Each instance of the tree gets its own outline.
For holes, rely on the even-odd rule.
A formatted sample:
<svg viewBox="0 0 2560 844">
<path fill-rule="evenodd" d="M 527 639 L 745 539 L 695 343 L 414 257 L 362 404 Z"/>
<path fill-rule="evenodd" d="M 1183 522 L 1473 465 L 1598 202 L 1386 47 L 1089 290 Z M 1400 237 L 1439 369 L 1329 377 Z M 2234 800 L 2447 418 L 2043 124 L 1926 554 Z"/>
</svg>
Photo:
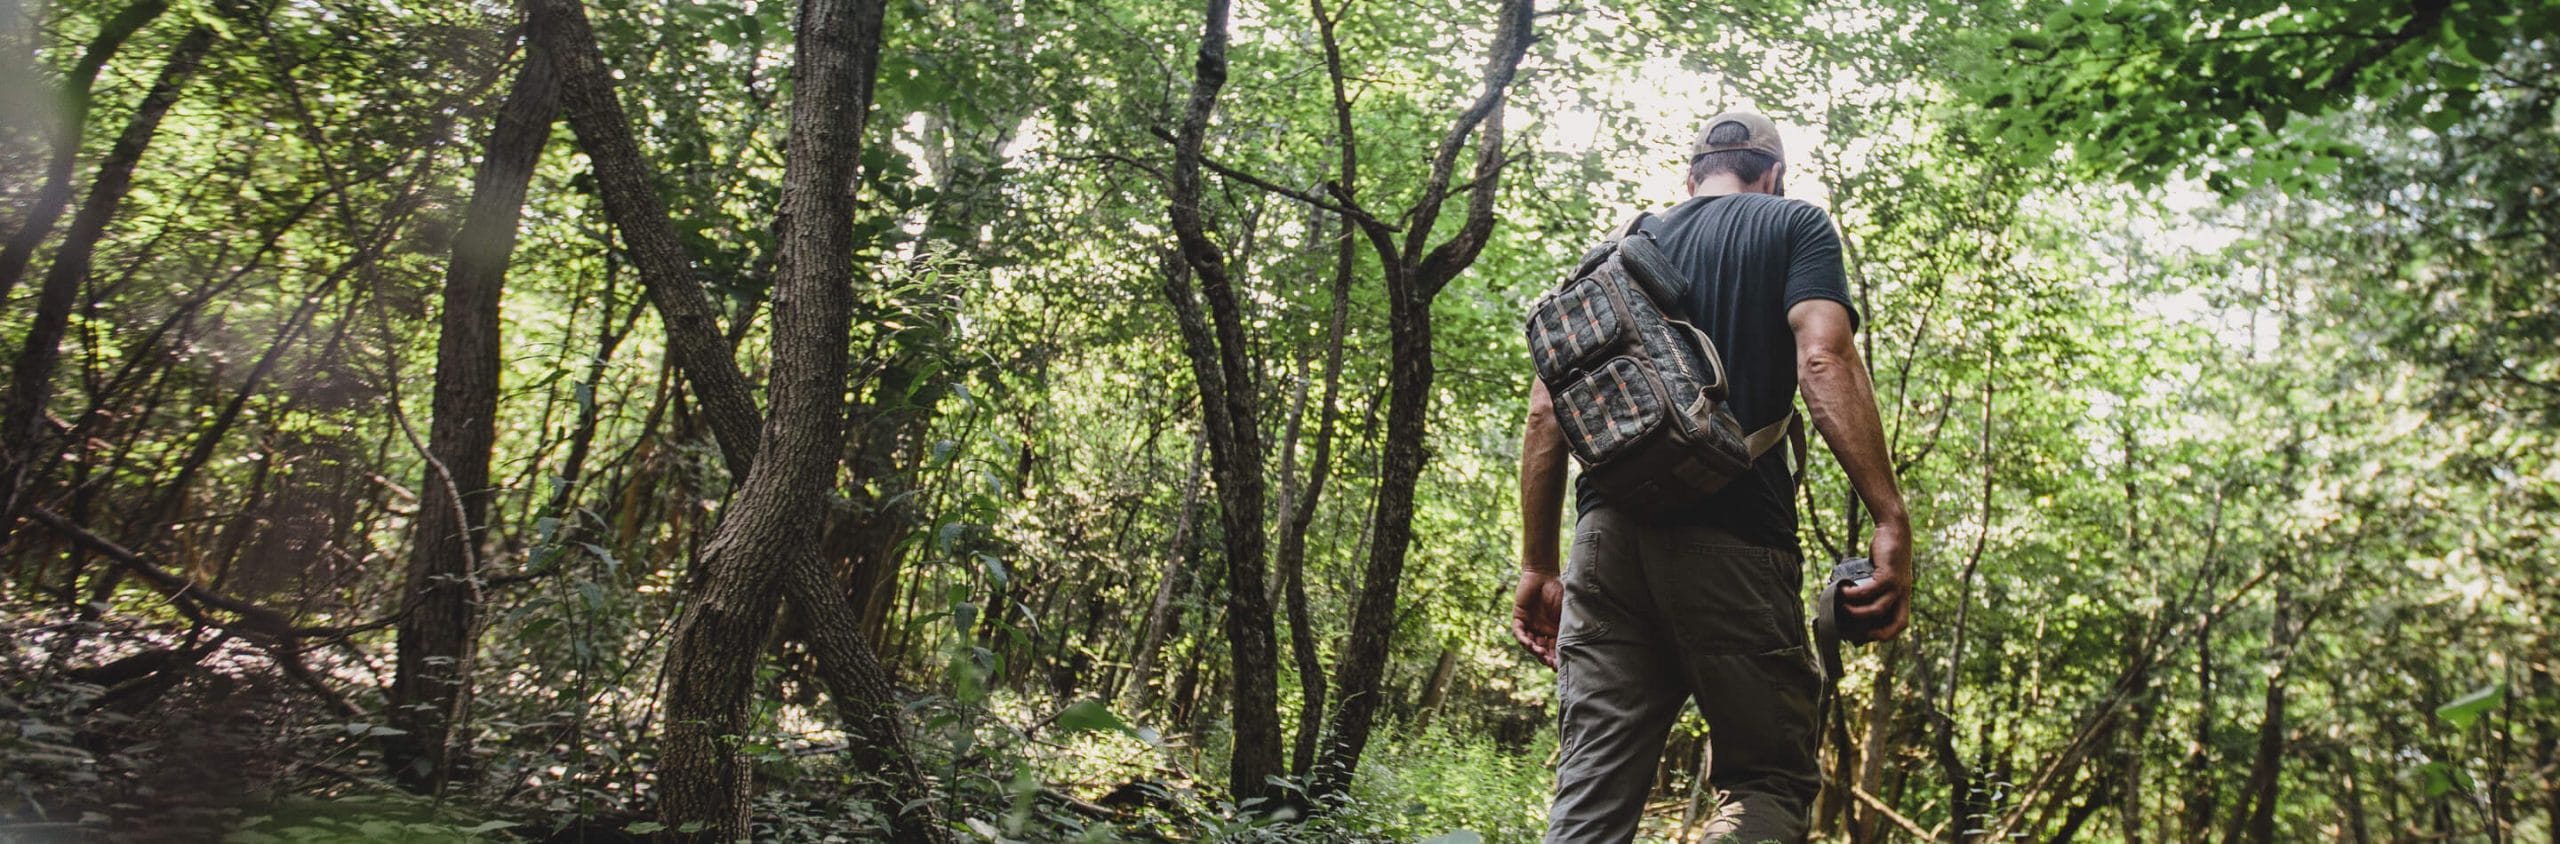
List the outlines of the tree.
<svg viewBox="0 0 2560 844">
<path fill-rule="evenodd" d="M 849 729 L 862 737 L 852 754 L 886 772 L 900 838 L 938 840 L 929 805 L 914 799 L 923 785 L 902 739 L 889 679 L 859 636 L 856 617 L 815 555 L 823 491 L 833 486 L 844 421 L 843 390 L 851 292 L 853 168 L 876 60 L 884 7 L 861 0 L 812 3 L 802 24 L 796 57 L 807 83 L 793 100 L 793 152 L 786 174 L 783 276 L 777 287 L 773 414 L 760 437 L 749 438 L 755 407 L 646 174 L 583 12 L 573 0 L 538 0 L 535 35 L 560 63 L 567 114 L 596 165 L 608 210 L 639 260 L 642 277 L 668 326 L 671 349 L 706 406 L 714 409 L 713 431 L 740 490 L 704 551 L 669 660 L 668 720 L 660 811 L 670 829 L 696 828 L 714 839 L 743 836 L 748 819 L 748 767 L 734 739 L 744 724 L 756 654 L 774 620 L 781 586 L 803 605 L 818 663 Z"/>
<path fill-rule="evenodd" d="M 491 129 L 445 277 L 426 475 L 420 481 L 419 519 L 402 595 L 407 610 L 399 626 L 396 673 L 389 695 L 396 729 L 403 733 L 385 744 L 385 762 L 414 791 L 441 793 L 452 774 L 469 770 L 470 740 L 453 716 L 468 704 L 485 568 L 477 563 L 486 538 L 501 363 L 500 296 L 525 196 L 550 134 L 559 96 L 557 77 L 540 49 L 528 44 L 522 64 Z"/>
</svg>

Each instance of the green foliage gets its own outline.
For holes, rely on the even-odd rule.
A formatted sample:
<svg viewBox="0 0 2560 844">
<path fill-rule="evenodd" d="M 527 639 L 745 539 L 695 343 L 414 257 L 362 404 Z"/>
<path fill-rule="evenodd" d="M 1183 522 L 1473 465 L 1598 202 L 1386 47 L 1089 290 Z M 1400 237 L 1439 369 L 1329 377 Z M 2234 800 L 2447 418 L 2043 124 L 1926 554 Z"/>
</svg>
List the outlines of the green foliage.
<svg viewBox="0 0 2560 844">
<path fill-rule="evenodd" d="M 2435 708 L 2436 716 L 2446 721 L 2459 730 L 2467 730 L 2485 713 L 2505 703 L 2507 690 L 2503 684 L 2492 683 Z"/>
<path fill-rule="evenodd" d="M 1892 451 L 1919 531 L 1919 614 L 1907 639 L 1853 658 L 1843 708 L 1877 798 L 1916 824 L 2033 839 L 2276 840 L 2537 838 L 2560 716 L 2550 663 L 2560 517 L 2560 129 L 2552 69 L 2560 6 L 2526 3 L 1831 2 L 1549 4 L 1512 108 L 1500 223 L 1484 256 L 1434 304 L 1432 433 L 1377 740 L 1348 794 L 1306 806 L 1238 805 L 1225 793 L 1228 594 L 1220 524 L 1192 466 L 1201 409 L 1163 298 L 1166 144 L 1199 34 L 1196 2 L 897 2 L 857 185 L 862 266 L 844 478 L 823 490 L 832 529 L 821 553 L 861 591 L 945 821 L 974 840 L 1509 841 L 1535 838 L 1550 788 L 1552 684 L 1503 634 L 1513 567 L 1524 309 L 1611 218 L 1676 199 L 1677 150 L 1699 116 L 1746 103 L 1808 132 L 1787 184 L 1839 221 Z M 282 636 L 119 573 L 98 548 L 23 521 L 0 550 L 9 652 L 0 662 L 0 823 L 65 823 L 105 836 L 183 824 L 248 840 L 480 840 L 581 828 L 652 833 L 662 650 L 731 484 L 566 128 L 541 160 L 506 287 L 482 622 L 465 727 L 477 764 L 440 803 L 379 796 L 380 703 L 399 616 L 436 368 L 438 292 L 489 115 L 520 57 L 505 4 L 306 3 L 180 4 L 109 61 L 81 146 L 82 185 L 184 28 L 223 31 L 203 77 L 172 109 L 82 290 L 49 414 L 61 436 L 21 493 L 199 588 L 347 635 Z M 660 189 L 754 381 L 766 350 L 793 7 L 772 0 L 603 0 L 589 4 Z M 1212 178 L 1203 210 L 1232 255 L 1265 440 L 1314 436 L 1339 220 L 1238 179 Z M 1489 34 L 1477 4 L 1437 1 L 1339 9 L 1365 206 L 1409 205 Z M 1245 3 L 1208 152 L 1222 166 L 1320 196 L 1340 153 L 1313 15 L 1298 3 Z M 1333 475 L 1308 532 L 1308 634 L 1323 670 L 1337 663 L 1373 528 L 1388 359 L 1382 268 L 1355 248 Z M 786 636 L 761 653 L 751 727 L 759 839 L 876 839 L 887 822 L 800 645 Z M 1817 456 L 1802 501 L 1807 568 L 1862 551 L 1867 519 L 1833 462 Z M 120 2 L 60 0 L 10 50 L 59 75 Z M 247 787 L 180 806 L 166 784 L 209 758 Z M 0 126 L 0 169 L 41 172 L 42 138 Z M 1893 823 L 1857 801 L 1824 808 L 1823 834 Z M 0 179 L 0 230 L 16 232 L 38 185 Z M 105 667 L 212 642 L 202 661 L 119 674 Z M 1319 687 L 1290 663 L 1279 674 L 1284 713 Z M 30 307 L 0 308 L 0 351 L 19 349 Z M 1307 444 L 1271 481 L 1307 476 Z M 1132 676 L 1152 631 L 1152 676 Z"/>
<path fill-rule="evenodd" d="M 2268 184 L 2291 189 L 2316 188 L 2344 162 L 2369 155 L 2370 145 L 2310 118 L 2352 108 L 2396 127 L 2443 133 L 2469 117 L 2487 96 L 2517 79 L 2502 62 L 2513 44 L 2537 42 L 2559 33 L 2560 7 L 2539 1 L 2519 4 L 2461 2 L 2300 4 L 2244 2 L 2205 5 L 2107 0 L 1994 6 L 1950 14 L 1942 23 L 1963 27 L 1971 43 L 1956 77 L 1971 106 L 1965 119 L 1980 122 L 2008 153 L 2032 165 L 2063 151 L 2074 172 L 2157 184 L 2174 174 L 2211 181 L 2217 189 Z"/>
<path fill-rule="evenodd" d="M 321 801 L 294 801 L 250 818 L 221 837 L 226 844 L 353 844 L 357 842 L 395 842 L 399 844 L 456 844 L 509 839 L 508 831 L 521 825 L 507 820 L 474 821 L 455 809 L 412 798 L 350 796 Z"/>
</svg>

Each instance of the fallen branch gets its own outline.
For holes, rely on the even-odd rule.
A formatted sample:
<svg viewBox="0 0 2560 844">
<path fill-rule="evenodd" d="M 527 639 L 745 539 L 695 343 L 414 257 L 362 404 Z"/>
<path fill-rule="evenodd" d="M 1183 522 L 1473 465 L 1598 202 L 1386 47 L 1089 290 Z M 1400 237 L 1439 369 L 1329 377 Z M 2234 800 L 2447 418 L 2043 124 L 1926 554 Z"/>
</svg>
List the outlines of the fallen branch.
<svg viewBox="0 0 2560 844">
<path fill-rule="evenodd" d="M 172 600 L 228 612 L 239 618 L 229 625 L 208 620 L 209 624 L 233 632 L 262 634 L 286 638 L 340 637 L 393 625 L 407 611 L 405 606 L 387 617 L 358 625 L 323 627 L 302 627 L 294 625 L 284 613 L 246 600 L 220 593 L 150 562 L 139 553 L 99 535 L 42 506 L 30 505 L 23 508 L 24 515 L 71 541 L 109 559 Z"/>
<path fill-rule="evenodd" d="M 1936 834 L 1919 826 L 1912 820 L 1896 811 L 1878 798 L 1854 784 L 1832 783 L 1832 785 L 1845 788 L 1855 798 L 1881 814 L 1918 839 L 1924 841 L 1936 839 Z"/>
</svg>

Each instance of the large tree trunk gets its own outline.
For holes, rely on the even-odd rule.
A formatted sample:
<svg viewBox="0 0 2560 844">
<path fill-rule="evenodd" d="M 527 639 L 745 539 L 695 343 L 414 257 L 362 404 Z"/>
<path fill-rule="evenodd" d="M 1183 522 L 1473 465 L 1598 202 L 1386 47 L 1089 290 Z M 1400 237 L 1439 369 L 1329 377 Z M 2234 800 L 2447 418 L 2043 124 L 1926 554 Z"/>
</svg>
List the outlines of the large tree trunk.
<svg viewBox="0 0 2560 844">
<path fill-rule="evenodd" d="M 392 724 L 406 734 L 384 744 L 385 763 L 406 788 L 421 792 L 440 792 L 448 777 L 467 771 L 471 740 L 452 716 L 466 707 L 478 617 L 477 552 L 485 533 L 500 370 L 500 295 L 529 184 L 550 132 L 558 100 L 557 77 L 538 46 L 528 45 L 520 72 L 492 128 L 446 274 L 426 474 L 418 488 L 420 500 L 411 556 L 402 593 L 407 610 L 398 627 L 395 676 L 390 692 Z"/>
<path fill-rule="evenodd" d="M 4 300 L 22 279 L 35 254 L 69 203 L 76 164 L 93 98 L 93 85 L 101 70 L 129 37 L 167 10 L 167 0 L 138 0 L 106 20 L 60 85 L 60 120 L 44 175 L 44 183 L 21 219 L 21 225 L 0 248 L 0 300 Z"/>
<path fill-rule="evenodd" d="M 778 578 L 807 621 L 816 666 L 850 734 L 854 764 L 883 774 L 897 840 L 945 841 L 897 721 L 891 680 L 853 625 L 856 614 L 815 552 L 816 503 L 830 484 L 844 420 L 845 345 L 849 334 L 853 169 L 876 64 L 883 5 L 879 0 L 809 0 L 801 14 L 799 93 L 786 170 L 784 261 L 776 305 L 774 425 L 764 427 L 705 292 L 665 213 L 582 8 L 576 0 L 532 0 L 532 29 L 559 67 L 566 115 L 594 164 L 600 193 L 668 330 L 670 357 L 693 387 L 740 491 L 708 546 L 667 669 L 670 717 L 661 771 L 662 815 L 674 830 L 699 821 L 704 837 L 735 838 L 744 835 L 747 777 L 743 759 L 720 740 L 744 726 L 756 656 L 776 614 L 773 587 Z M 786 448 L 785 466 L 756 474 L 758 452 Z"/>
<path fill-rule="evenodd" d="M 1207 0 L 1194 77 L 1179 131 L 1169 188 L 1169 213 L 1180 251 L 1167 270 L 1163 291 L 1174 311 L 1200 392 L 1219 500 L 1229 586 L 1225 624 L 1233 672 L 1230 792 L 1236 800 L 1281 798 L 1285 792 L 1271 782 L 1284 772 L 1277 709 L 1276 645 L 1266 584 L 1263 512 L 1265 499 L 1264 448 L 1259 427 L 1258 390 L 1239 301 L 1228 274 L 1223 250 L 1208 237 L 1203 204 L 1203 146 L 1210 117 L 1227 74 L 1229 0 Z M 1201 314 L 1201 298 L 1207 301 L 1209 316 Z"/>
<path fill-rule="evenodd" d="M 736 737 L 746 733 L 756 658 L 777 617 L 778 583 L 787 568 L 804 577 L 818 568 L 814 551 L 842 449 L 852 290 L 854 191 L 862 124 L 878 53 L 883 5 L 879 0 L 808 0 L 802 4 L 793 77 L 796 81 L 783 186 L 779 276 L 775 285 L 771 401 L 755 459 L 701 557 L 693 590 L 675 632 L 667 664 L 667 726 L 660 764 L 661 818 L 671 828 L 701 822 L 720 840 L 742 838 L 749 828 L 749 769 Z M 821 569 L 816 590 L 832 593 L 836 587 Z M 885 681 L 866 691 L 884 694 Z"/>
<path fill-rule="evenodd" d="M 51 397 L 53 375 L 61 354 L 60 345 L 82 286 L 89 278 L 94 252 L 131 187 L 137 165 L 171 106 L 199 69 L 214 40 L 212 29 L 198 25 L 179 38 L 160 72 L 99 167 L 88 198 L 74 218 L 44 278 L 35 314 L 16 362 L 5 411 L 0 411 L 0 445 L 5 445 L 5 487 L 0 487 L 0 525 L 12 516 L 46 450 L 45 409 Z"/>
</svg>

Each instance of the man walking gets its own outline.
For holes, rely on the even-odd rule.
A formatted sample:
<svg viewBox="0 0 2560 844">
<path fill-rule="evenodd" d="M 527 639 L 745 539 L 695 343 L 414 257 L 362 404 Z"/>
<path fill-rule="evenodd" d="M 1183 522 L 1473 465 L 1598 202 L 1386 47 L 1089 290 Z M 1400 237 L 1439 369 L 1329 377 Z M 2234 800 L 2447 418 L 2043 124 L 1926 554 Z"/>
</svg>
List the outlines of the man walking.
<svg viewBox="0 0 2560 844">
<path fill-rule="evenodd" d="M 1624 842 L 1633 838 L 1668 732 L 1684 704 L 1694 698 L 1711 729 L 1711 783 L 1725 798 L 1707 824 L 1707 841 L 1798 842 L 1806 838 L 1808 806 L 1821 784 L 1816 758 L 1821 673 L 1808 646 L 1793 475 L 1782 449 L 1771 449 L 1752 468 L 1694 507 L 1648 519 L 1582 479 L 1569 568 L 1558 576 L 1557 543 L 1567 450 L 1545 385 L 1534 378 L 1522 456 L 1523 573 L 1514 608 L 1514 636 L 1558 674 L 1561 759 L 1547 842 Z M 1728 112 L 1711 119 L 1692 146 L 1687 199 L 1643 224 L 1689 283 L 1678 310 L 1717 344 L 1730 382 L 1729 407 L 1745 431 L 1786 419 L 1800 385 L 1811 417 L 1875 519 L 1872 581 L 1844 590 L 1847 612 L 1878 639 L 1895 638 L 1907 622 L 1911 586 L 1909 522 L 1892 470 L 1866 366 L 1852 342 L 1858 318 L 1845 285 L 1837 233 L 1821 208 L 1783 197 L 1784 156 L 1774 123 L 1756 113 Z"/>
</svg>

